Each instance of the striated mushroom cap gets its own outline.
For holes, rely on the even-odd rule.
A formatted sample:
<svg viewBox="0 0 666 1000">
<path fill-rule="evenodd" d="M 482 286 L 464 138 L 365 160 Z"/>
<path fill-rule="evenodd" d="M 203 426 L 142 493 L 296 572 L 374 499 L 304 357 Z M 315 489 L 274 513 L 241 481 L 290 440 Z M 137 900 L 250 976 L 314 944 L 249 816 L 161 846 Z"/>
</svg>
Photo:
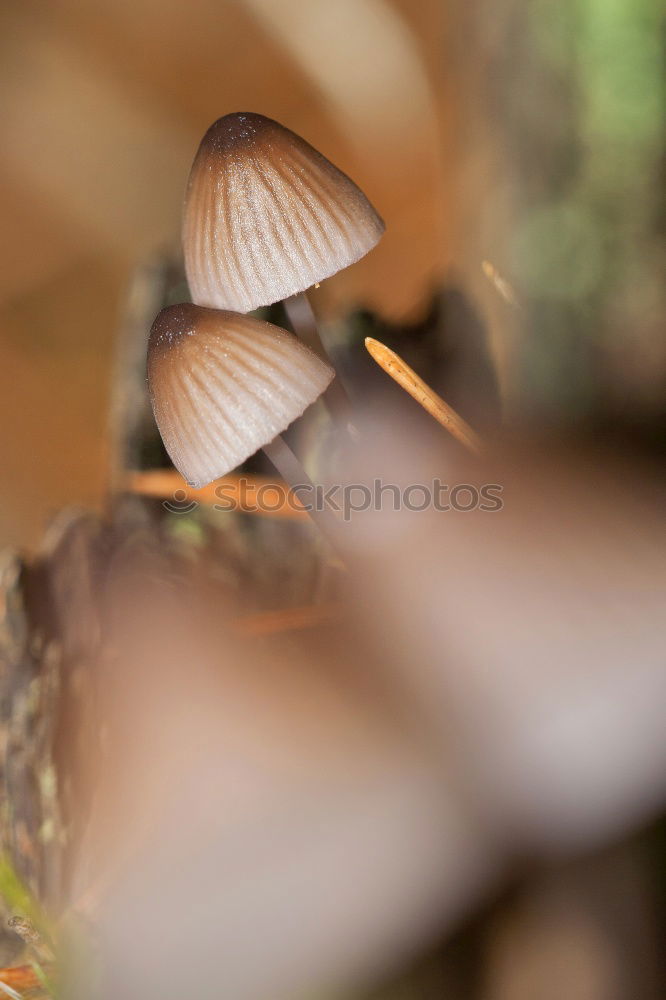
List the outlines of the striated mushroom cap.
<svg viewBox="0 0 666 1000">
<path fill-rule="evenodd" d="M 228 473 L 287 428 L 325 390 L 335 372 L 290 333 L 258 319 L 229 312 L 222 312 L 189 304 L 179 304 L 161 310 L 151 329 L 148 348 L 148 379 L 153 412 L 168 454 L 183 477 L 198 488 Z"/>
<path fill-rule="evenodd" d="M 384 231 L 384 223 L 356 184 L 294 132 L 257 113 L 234 113 L 221 118 L 210 127 L 200 145 L 189 178 L 184 211 L 183 244 L 187 276 L 193 300 L 201 305 L 247 312 L 301 292 L 360 259 L 377 244 Z"/>
</svg>

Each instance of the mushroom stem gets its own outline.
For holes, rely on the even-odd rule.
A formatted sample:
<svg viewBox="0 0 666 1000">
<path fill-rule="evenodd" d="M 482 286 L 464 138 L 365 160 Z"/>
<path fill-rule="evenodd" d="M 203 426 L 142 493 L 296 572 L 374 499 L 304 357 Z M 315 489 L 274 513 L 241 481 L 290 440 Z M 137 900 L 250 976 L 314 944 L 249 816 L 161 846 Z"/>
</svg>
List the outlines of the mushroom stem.
<svg viewBox="0 0 666 1000">
<path fill-rule="evenodd" d="M 319 508 L 316 488 L 297 457 L 280 434 L 269 443 L 263 446 L 263 450 L 285 482 L 293 489 L 307 487 L 312 498 L 311 502 L 299 495 L 298 499 L 304 504 L 307 512 L 333 547 L 336 547 L 336 539 L 339 532 L 337 520 L 331 509 L 324 504 Z"/>
<path fill-rule="evenodd" d="M 334 366 L 331 358 L 321 338 L 315 314 L 306 293 L 303 292 L 283 300 L 283 304 L 294 333 L 321 358 Z M 346 429 L 354 441 L 358 440 L 358 432 L 353 422 L 351 402 L 338 373 L 327 388 L 322 397 L 333 419 Z"/>
</svg>

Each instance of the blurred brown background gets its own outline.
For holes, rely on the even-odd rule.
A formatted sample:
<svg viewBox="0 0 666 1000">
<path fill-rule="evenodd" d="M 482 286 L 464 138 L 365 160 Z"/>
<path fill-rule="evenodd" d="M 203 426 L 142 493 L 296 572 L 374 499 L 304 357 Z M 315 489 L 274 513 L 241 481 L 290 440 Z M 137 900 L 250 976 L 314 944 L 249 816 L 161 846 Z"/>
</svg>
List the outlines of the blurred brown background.
<svg viewBox="0 0 666 1000">
<path fill-rule="evenodd" d="M 326 319 L 365 304 L 395 325 L 419 319 L 436 290 L 445 307 L 455 300 L 488 342 L 502 392 L 505 422 L 538 431 L 569 424 L 578 433 L 604 421 L 613 429 L 654 428 L 666 410 L 663 261 L 664 207 L 659 0 L 614 4 L 599 0 L 274 0 L 5 0 L 0 7 L 0 211 L 4 237 L 0 244 L 0 544 L 37 548 L 50 517 L 66 505 L 101 508 L 109 483 L 109 411 L 116 339 L 135 268 L 160 253 L 178 254 L 182 194 L 193 155 L 204 130 L 220 115 L 244 109 L 269 114 L 305 137 L 357 181 L 387 221 L 387 234 L 375 251 L 315 292 L 315 308 Z M 525 479 L 524 505 L 504 536 L 488 524 L 486 539 L 473 521 L 434 548 L 435 531 L 405 551 L 400 573 L 394 545 L 384 547 L 363 588 L 373 596 L 383 663 L 386 647 L 429 707 L 438 673 L 421 683 L 418 664 L 437 664 L 447 641 L 461 704 L 479 677 L 482 711 L 469 717 L 461 761 L 471 749 L 470 787 L 492 791 L 479 823 L 485 836 L 512 839 L 523 807 L 529 824 L 516 840 L 528 867 L 568 816 L 557 793 L 581 808 L 582 823 L 616 802 L 621 832 L 633 822 L 632 796 L 662 788 L 660 600 L 659 521 L 641 513 L 649 482 L 619 467 L 626 494 L 601 488 L 597 468 L 579 469 L 546 450 L 558 476 Z M 479 996 L 535 998 L 535 981 L 553 988 L 542 997 L 655 998 L 657 947 L 644 927 L 658 922 L 642 908 L 664 878 L 630 850 L 551 872 L 509 902 L 508 922 L 482 929 L 478 950 L 458 955 L 462 997 L 477 980 Z M 64 557 L 49 586 L 73 638 L 62 662 L 94 664 L 102 631 L 88 627 L 64 576 L 79 582 L 95 618 L 102 527 L 73 520 L 71 538 L 62 526 Z M 322 729 L 321 747 L 342 773 L 356 776 L 343 726 Z M 428 813 L 442 787 L 439 761 L 428 785 L 407 772 L 406 789 L 423 788 L 425 830 L 445 845 Z M 539 758 L 540 722 L 558 706 L 564 722 Z M 280 552 L 260 526 L 243 554 L 265 548 L 279 565 Z M 430 725 L 449 733 L 450 690 L 445 670 L 441 714 Z M 251 697 L 240 720 L 264 743 Z M 515 668 L 543 666 L 543 686 L 527 684 Z M 322 763 L 296 742 L 297 756 L 316 772 Z M 507 763 L 516 765 L 504 789 L 494 778 Z M 386 802 L 410 818 L 388 783 Z M 597 909 L 611 930 L 599 946 Z M 414 599 L 425 580 L 433 603 Z M 589 477 L 587 514 L 578 488 Z M 283 560 L 297 563 L 290 535 Z M 569 705 L 579 709 L 571 739 Z M 225 559 L 235 553 L 220 531 Z M 600 823 L 600 840 L 618 832 Z M 607 679 L 588 683 L 589 667 Z M 562 634 L 573 652 L 548 637 Z M 396 434 L 386 454 L 396 462 Z M 167 559 L 162 535 L 153 545 Z M 663 873 L 663 820 L 658 865 Z"/>
</svg>

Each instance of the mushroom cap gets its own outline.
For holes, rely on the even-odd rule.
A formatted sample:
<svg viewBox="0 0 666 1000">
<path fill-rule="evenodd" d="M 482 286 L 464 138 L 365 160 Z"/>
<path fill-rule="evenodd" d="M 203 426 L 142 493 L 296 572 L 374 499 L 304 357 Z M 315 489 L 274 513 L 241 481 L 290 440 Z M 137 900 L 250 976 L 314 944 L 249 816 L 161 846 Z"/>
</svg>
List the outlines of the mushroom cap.
<svg viewBox="0 0 666 1000">
<path fill-rule="evenodd" d="M 207 130 L 194 160 L 186 194 L 183 227 L 183 243 L 186 272 L 193 300 L 200 305 L 247 312 L 303 291 L 358 260 L 376 245 L 385 230 L 383 221 L 354 182 L 299 136 L 271 119 L 255 113 L 236 113 L 220 118 Z"/>
<path fill-rule="evenodd" d="M 228 473 L 281 432 L 321 395 L 334 376 L 333 369 L 290 333 L 256 318 L 181 303 L 161 310 L 151 329 L 148 348 L 148 380 L 153 411 L 164 445 L 178 471 L 197 489 Z"/>
</svg>

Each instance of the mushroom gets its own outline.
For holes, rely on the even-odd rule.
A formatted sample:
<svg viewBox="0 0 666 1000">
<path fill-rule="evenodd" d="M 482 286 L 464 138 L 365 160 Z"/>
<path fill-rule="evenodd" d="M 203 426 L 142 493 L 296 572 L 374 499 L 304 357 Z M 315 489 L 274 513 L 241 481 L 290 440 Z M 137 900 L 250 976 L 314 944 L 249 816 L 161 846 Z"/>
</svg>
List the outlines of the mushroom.
<svg viewBox="0 0 666 1000">
<path fill-rule="evenodd" d="M 333 370 L 292 334 L 258 319 L 227 311 L 219 311 L 187 303 L 168 307 L 159 313 L 151 329 L 148 348 L 148 380 L 153 411 L 162 439 L 175 466 L 188 482 L 197 489 L 230 472 L 261 447 L 267 447 L 322 394 L 334 376 Z M 278 443 L 269 456 L 285 454 L 286 445 Z M 298 482 L 309 483 L 303 472 Z"/>
<path fill-rule="evenodd" d="M 270 118 L 254 113 L 233 113 L 220 118 L 205 132 L 190 173 L 185 202 L 183 240 L 186 273 L 193 301 L 200 305 L 246 312 L 283 300 L 294 331 L 323 358 L 329 357 L 304 291 L 360 259 L 378 243 L 386 226 L 357 184 L 299 136 Z M 326 394 L 326 404 L 354 436 L 350 404 L 340 378 L 335 380 Z"/>
<path fill-rule="evenodd" d="M 383 221 L 355 183 L 298 135 L 262 114 L 236 113 L 219 118 L 206 132 L 192 166 L 186 194 L 183 229 L 185 266 L 193 301 L 200 305 L 247 312 L 303 292 L 360 259 L 377 244 L 385 229 Z"/>
</svg>

